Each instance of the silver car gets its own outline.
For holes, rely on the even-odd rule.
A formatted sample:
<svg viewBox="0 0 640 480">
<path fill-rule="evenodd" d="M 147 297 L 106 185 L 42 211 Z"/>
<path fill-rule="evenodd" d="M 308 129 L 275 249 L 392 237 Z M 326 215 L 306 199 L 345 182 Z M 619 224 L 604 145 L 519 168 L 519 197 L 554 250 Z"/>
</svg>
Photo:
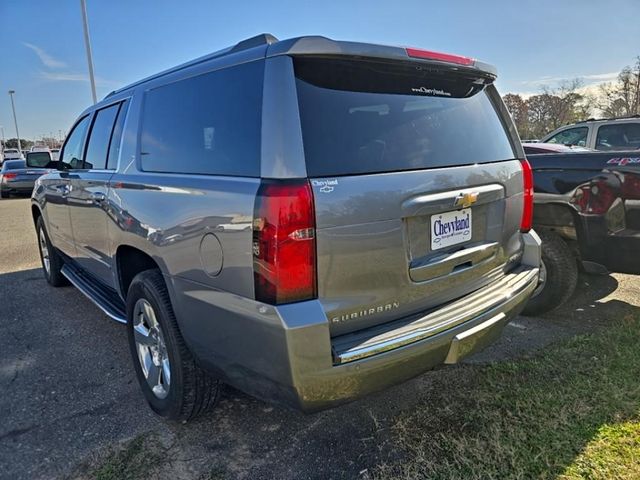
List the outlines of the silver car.
<svg viewBox="0 0 640 480">
<path fill-rule="evenodd" d="M 507 322 L 520 312 L 537 283 L 541 241 L 532 230 L 532 177 L 514 126 L 494 86 L 496 71 L 490 65 L 465 57 L 416 49 L 336 41 L 317 36 L 279 41 L 270 35 L 261 35 L 117 90 L 81 114 L 64 143 L 56 171 L 38 180 L 31 202 L 46 279 L 55 287 L 70 282 L 115 320 L 126 323 L 133 362 L 144 395 L 155 412 L 168 418 L 187 420 L 214 405 L 221 380 L 257 397 L 312 411 L 327 408 L 403 381 L 442 363 L 453 364 L 496 339 Z"/>
</svg>

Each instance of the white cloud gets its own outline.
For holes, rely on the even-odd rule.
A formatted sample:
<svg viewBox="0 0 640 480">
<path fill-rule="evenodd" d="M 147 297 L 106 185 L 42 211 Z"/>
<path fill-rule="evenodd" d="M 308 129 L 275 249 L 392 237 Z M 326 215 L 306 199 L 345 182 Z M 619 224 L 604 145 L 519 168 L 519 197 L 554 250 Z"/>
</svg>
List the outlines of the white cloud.
<svg viewBox="0 0 640 480">
<path fill-rule="evenodd" d="M 50 81 L 77 82 L 88 82 L 89 78 L 87 74 L 80 73 L 64 72 L 56 72 L 40 71 L 40 76 L 44 79 Z M 114 87 L 120 85 L 116 82 L 97 77 L 96 76 L 95 80 L 97 85 L 108 87 Z"/>
<path fill-rule="evenodd" d="M 55 58 L 49 54 L 41 48 L 35 45 L 26 42 L 22 42 L 25 46 L 35 52 L 45 67 L 53 69 L 62 68 L 68 66 L 63 62 Z"/>
<path fill-rule="evenodd" d="M 576 75 L 571 77 L 543 76 L 533 80 L 528 80 L 520 82 L 523 85 L 530 87 L 536 87 L 541 88 L 546 87 L 557 86 L 562 83 L 571 81 L 577 78 L 583 81 L 586 85 L 603 83 L 613 81 L 617 78 L 619 72 L 607 72 L 609 73 L 604 73 L 581 75 Z"/>
</svg>

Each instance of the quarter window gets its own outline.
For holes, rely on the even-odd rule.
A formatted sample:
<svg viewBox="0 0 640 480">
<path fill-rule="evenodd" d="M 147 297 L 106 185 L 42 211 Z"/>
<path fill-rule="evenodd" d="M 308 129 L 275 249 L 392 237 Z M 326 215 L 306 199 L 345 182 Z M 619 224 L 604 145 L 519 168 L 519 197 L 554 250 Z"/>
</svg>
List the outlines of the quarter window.
<svg viewBox="0 0 640 480">
<path fill-rule="evenodd" d="M 63 148 L 62 154 L 60 158 L 60 166 L 62 170 L 79 169 L 83 168 L 83 160 L 84 143 L 89 123 L 89 116 L 86 116 L 77 123 L 68 137 Z"/>
<path fill-rule="evenodd" d="M 614 125 L 606 125 L 599 127 L 596 142 L 596 149 L 601 150 L 631 150 L 640 148 L 640 123 L 623 123 Z"/>
<path fill-rule="evenodd" d="M 245 176 L 259 176 L 261 110 L 264 63 L 260 61 L 248 63 L 182 80 L 150 90 L 146 94 L 144 102 L 141 138 L 141 166 L 144 171 Z"/>
</svg>

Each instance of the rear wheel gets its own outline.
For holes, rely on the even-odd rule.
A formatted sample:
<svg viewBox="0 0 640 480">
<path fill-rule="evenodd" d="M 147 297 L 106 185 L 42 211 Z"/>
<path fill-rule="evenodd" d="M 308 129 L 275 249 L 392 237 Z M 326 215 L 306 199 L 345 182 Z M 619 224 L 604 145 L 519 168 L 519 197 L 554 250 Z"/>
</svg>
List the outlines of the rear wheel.
<svg viewBox="0 0 640 480">
<path fill-rule="evenodd" d="M 0 190 L 0 198 L 9 198 L 10 195 L 9 192 L 7 192 Z"/>
<path fill-rule="evenodd" d="M 219 391 L 219 382 L 211 377 L 203 370 L 197 366 L 193 357 L 186 346 L 178 327 L 162 274 L 157 270 L 147 270 L 137 275 L 132 281 L 127 297 L 128 338 L 134 366 L 142 391 L 152 409 L 159 415 L 169 419 L 187 421 L 212 408 L 216 403 Z"/>
<path fill-rule="evenodd" d="M 550 311 L 558 307 L 568 300 L 574 292 L 577 284 L 578 270 L 575 256 L 564 240 L 554 232 L 543 231 L 538 232 L 542 240 L 542 260 L 539 283 L 531 298 L 523 311 L 523 315 L 539 315 Z"/>
<path fill-rule="evenodd" d="M 36 231 L 38 239 L 39 250 L 44 276 L 48 283 L 54 287 L 58 287 L 68 285 L 68 281 L 61 272 L 64 262 L 61 256 L 51 243 L 45 228 L 43 218 L 39 216 L 36 222 Z"/>
</svg>

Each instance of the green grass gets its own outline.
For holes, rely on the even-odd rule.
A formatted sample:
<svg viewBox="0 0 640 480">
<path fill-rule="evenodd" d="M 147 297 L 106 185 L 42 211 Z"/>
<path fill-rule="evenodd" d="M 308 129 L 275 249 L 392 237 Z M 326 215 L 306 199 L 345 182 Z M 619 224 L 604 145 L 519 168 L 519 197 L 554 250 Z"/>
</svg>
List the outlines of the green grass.
<svg viewBox="0 0 640 480">
<path fill-rule="evenodd" d="M 98 480 L 132 480 L 146 478 L 150 478 L 150 474 L 156 466 L 161 456 L 161 451 L 154 447 L 154 442 L 152 438 L 141 435 L 128 442 L 121 448 L 110 450 L 105 457 L 95 469 L 89 472 L 89 477 Z"/>
<path fill-rule="evenodd" d="M 374 474 L 375 478 L 484 479 L 636 479 L 640 478 L 640 316 L 626 318 L 595 334 L 576 337 L 551 347 L 533 358 L 485 366 L 465 366 L 440 372 L 435 378 L 434 394 L 417 409 L 403 414 L 393 423 L 393 438 L 399 454 L 396 462 L 380 465 Z"/>
</svg>

